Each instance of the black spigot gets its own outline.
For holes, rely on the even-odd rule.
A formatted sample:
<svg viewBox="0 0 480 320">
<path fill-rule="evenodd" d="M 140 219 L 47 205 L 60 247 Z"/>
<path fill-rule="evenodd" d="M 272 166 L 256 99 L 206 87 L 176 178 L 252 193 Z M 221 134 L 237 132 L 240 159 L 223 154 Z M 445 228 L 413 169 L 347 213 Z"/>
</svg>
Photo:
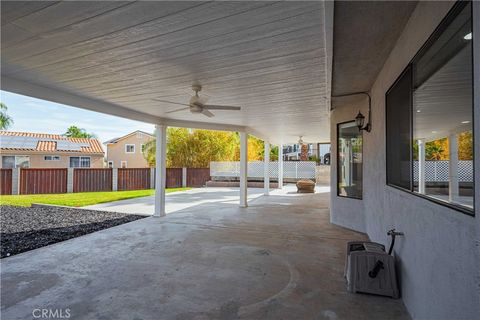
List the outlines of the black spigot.
<svg viewBox="0 0 480 320">
<path fill-rule="evenodd" d="M 391 236 L 391 244 L 389 249 L 388 254 L 391 255 L 395 242 L 395 237 L 398 236 L 404 236 L 404 233 L 402 232 L 398 232 L 394 229 L 392 229 L 387 232 L 387 235 Z"/>
</svg>

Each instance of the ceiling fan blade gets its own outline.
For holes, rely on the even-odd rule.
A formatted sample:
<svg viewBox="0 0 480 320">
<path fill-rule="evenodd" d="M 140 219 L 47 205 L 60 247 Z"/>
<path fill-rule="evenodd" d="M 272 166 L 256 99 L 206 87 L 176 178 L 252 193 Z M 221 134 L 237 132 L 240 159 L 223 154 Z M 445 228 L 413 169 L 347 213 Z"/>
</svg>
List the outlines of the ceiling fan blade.
<svg viewBox="0 0 480 320">
<path fill-rule="evenodd" d="M 207 110 L 208 109 L 203 109 L 202 112 L 202 114 L 208 117 L 214 117 L 214 114 Z"/>
<path fill-rule="evenodd" d="M 203 105 L 203 107 L 208 109 L 215 110 L 229 110 L 236 111 L 241 110 L 241 107 L 231 106 L 212 105 Z"/>
<path fill-rule="evenodd" d="M 173 113 L 181 111 L 189 110 L 191 108 L 189 107 L 185 107 L 187 108 L 182 108 L 166 112 L 165 112 L 166 114 L 171 113 Z"/>
<path fill-rule="evenodd" d="M 175 102 L 165 100 L 157 99 L 152 99 L 155 101 L 166 103 L 180 105 L 184 106 L 188 106 L 189 108 L 189 104 L 187 104 Z"/>
</svg>

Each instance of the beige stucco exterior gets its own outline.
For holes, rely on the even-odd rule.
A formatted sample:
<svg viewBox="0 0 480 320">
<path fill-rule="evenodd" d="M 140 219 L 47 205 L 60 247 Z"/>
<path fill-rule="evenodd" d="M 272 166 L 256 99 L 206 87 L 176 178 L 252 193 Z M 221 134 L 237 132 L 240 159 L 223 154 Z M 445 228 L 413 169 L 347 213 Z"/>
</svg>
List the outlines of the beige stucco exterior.
<svg viewBox="0 0 480 320">
<path fill-rule="evenodd" d="M 70 163 L 70 157 L 90 157 L 90 168 L 104 168 L 104 156 L 101 154 L 92 154 L 80 153 L 82 154 L 71 152 L 72 153 L 62 152 L 63 153 L 57 152 L 43 153 L 31 151 L 19 151 L 1 150 L 1 156 L 29 156 L 30 160 L 30 168 L 68 168 Z M 45 156 L 51 156 L 58 156 L 61 158 L 58 160 L 45 160 Z M 0 168 L 2 165 L 2 161 L 0 161 Z"/>
<path fill-rule="evenodd" d="M 114 168 L 122 168 L 122 162 L 124 162 L 128 168 L 145 168 L 149 167 L 149 166 L 143 155 L 142 150 L 142 145 L 153 139 L 153 136 L 149 134 L 143 132 L 137 131 L 117 139 L 116 141 L 111 143 L 107 143 L 107 167 L 111 161 Z M 134 145 L 134 152 L 126 152 L 126 145 Z"/>
</svg>

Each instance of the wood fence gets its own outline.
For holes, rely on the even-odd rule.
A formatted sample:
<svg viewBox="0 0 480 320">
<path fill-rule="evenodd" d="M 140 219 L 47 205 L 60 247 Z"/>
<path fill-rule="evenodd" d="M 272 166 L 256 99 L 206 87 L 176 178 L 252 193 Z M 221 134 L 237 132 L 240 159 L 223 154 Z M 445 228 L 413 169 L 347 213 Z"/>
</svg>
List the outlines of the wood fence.
<svg viewBox="0 0 480 320">
<path fill-rule="evenodd" d="M 205 186 L 205 183 L 210 180 L 210 169 L 208 168 L 188 168 L 187 171 L 187 186 L 192 187 L 200 187 Z"/>
<path fill-rule="evenodd" d="M 11 194 L 18 189 L 18 194 L 41 194 L 56 193 L 79 192 L 93 192 L 119 190 L 119 191 L 130 190 L 137 190 L 155 188 L 154 171 L 149 168 L 121 168 L 115 169 L 107 168 L 103 169 L 85 168 L 76 168 L 69 172 L 69 169 L 65 168 L 56 169 L 52 168 L 21 168 L 19 177 L 14 179 L 18 175 L 18 171 L 11 169 L 0 169 L 0 194 Z M 166 175 L 166 188 L 176 188 L 184 186 L 191 187 L 200 187 L 205 186 L 206 182 L 210 179 L 210 170 L 207 168 L 167 168 Z M 186 170 L 186 177 L 182 176 Z M 13 181 L 19 184 L 14 186 Z M 116 170 L 117 175 L 113 174 Z"/>
<path fill-rule="evenodd" d="M 150 168 L 118 168 L 118 191 L 132 190 L 136 190 L 149 189 L 150 187 Z"/>
<path fill-rule="evenodd" d="M 73 180 L 73 192 L 89 192 L 108 191 L 112 191 L 112 169 L 104 169 L 84 168 L 74 169 Z"/>
<path fill-rule="evenodd" d="M 3 195 L 8 195 L 12 194 L 12 169 L 0 169 L 0 194 Z"/>
<path fill-rule="evenodd" d="M 35 168 L 25 169 L 20 169 L 20 183 L 19 194 L 39 194 L 62 193 L 67 193 L 67 169 L 39 169 Z"/>
<path fill-rule="evenodd" d="M 183 168 L 167 168 L 166 171 L 166 187 L 169 188 L 177 188 L 182 187 L 183 172 Z"/>
</svg>

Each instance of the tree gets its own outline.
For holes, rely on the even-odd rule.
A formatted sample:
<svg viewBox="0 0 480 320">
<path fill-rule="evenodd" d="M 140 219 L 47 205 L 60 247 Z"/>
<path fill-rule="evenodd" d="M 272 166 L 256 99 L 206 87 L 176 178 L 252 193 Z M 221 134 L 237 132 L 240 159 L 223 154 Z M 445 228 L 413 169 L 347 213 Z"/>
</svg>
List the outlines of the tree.
<svg viewBox="0 0 480 320">
<path fill-rule="evenodd" d="M 458 137 L 459 156 L 459 160 L 473 160 L 473 138 L 472 131 L 465 131 L 467 132 L 460 133 Z"/>
<path fill-rule="evenodd" d="M 182 128 L 177 128 L 169 127 L 167 130 L 167 160 L 167 167 L 189 167 L 194 168 L 209 167 L 210 161 L 230 161 L 234 158 L 238 141 L 236 134 L 231 132 L 204 130 L 193 130 Z M 155 166 L 155 146 L 156 142 L 154 138 L 145 145 L 144 156 L 150 166 Z"/>
<path fill-rule="evenodd" d="M 95 138 L 96 136 L 95 134 L 91 133 L 87 133 L 85 129 L 78 128 L 77 126 L 71 125 L 63 135 L 70 138 Z"/>
<path fill-rule="evenodd" d="M 167 167 L 209 167 L 211 161 L 239 161 L 240 157 L 240 138 L 238 133 L 232 132 L 205 130 L 195 130 L 169 127 L 167 130 L 167 138 L 166 157 Z M 248 161 L 259 161 L 263 160 L 264 145 L 263 141 L 253 136 L 249 136 L 248 141 Z M 155 166 L 155 138 L 144 145 L 144 156 L 150 166 Z M 272 161 L 278 160 L 278 147 L 271 148 L 270 157 Z"/>
<path fill-rule="evenodd" d="M 0 102 L 0 130 L 5 130 L 9 128 L 13 123 L 13 119 L 7 114 L 8 108 L 5 104 Z"/>
</svg>

